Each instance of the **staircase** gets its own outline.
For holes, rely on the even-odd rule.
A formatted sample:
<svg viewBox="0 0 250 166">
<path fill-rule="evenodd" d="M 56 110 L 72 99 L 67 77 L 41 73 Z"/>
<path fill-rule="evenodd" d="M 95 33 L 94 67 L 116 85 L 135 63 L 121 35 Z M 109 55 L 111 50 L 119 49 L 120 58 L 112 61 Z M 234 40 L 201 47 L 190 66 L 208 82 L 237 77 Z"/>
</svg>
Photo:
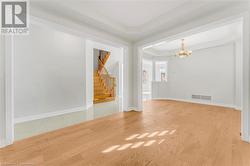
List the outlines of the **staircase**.
<svg viewBox="0 0 250 166">
<path fill-rule="evenodd" d="M 115 100 L 115 77 L 111 77 L 106 68 L 105 69 L 105 65 L 110 55 L 110 53 L 105 51 L 101 51 L 100 49 L 98 60 L 99 61 L 98 65 L 98 69 L 94 72 L 94 101 L 92 102 L 96 103 L 107 102 Z"/>
</svg>

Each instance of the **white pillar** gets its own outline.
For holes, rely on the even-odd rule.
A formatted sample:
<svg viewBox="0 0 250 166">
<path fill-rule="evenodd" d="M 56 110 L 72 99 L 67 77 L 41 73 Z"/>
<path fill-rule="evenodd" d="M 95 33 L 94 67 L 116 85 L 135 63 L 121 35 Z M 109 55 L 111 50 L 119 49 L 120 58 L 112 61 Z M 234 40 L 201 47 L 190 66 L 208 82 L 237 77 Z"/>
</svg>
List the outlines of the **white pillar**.
<svg viewBox="0 0 250 166">
<path fill-rule="evenodd" d="M 155 61 L 153 56 L 152 61 L 152 81 L 155 81 L 156 80 L 155 75 Z"/>
<path fill-rule="evenodd" d="M 243 58 L 242 53 L 242 42 L 241 40 L 237 40 L 235 43 L 235 105 L 237 110 L 241 110 L 242 108 L 242 90 L 243 92 L 242 85 L 242 75 L 243 71 L 242 64 L 243 63 L 242 58 Z"/>
<path fill-rule="evenodd" d="M 4 146 L 5 142 L 5 140 L 4 142 L 6 136 L 5 135 L 6 122 L 5 121 L 5 65 L 4 46 L 4 37 L 2 36 L 0 36 L 0 147 Z"/>
<path fill-rule="evenodd" d="M 137 112 L 138 111 L 142 111 L 143 107 L 142 102 L 142 70 L 142 56 L 143 52 L 142 49 L 136 46 L 134 48 L 134 104 Z"/>
<path fill-rule="evenodd" d="M 88 40 L 86 40 L 85 43 L 85 56 L 84 58 L 85 74 L 84 78 L 85 82 L 85 105 L 87 109 L 93 107 L 93 42 Z"/>
<path fill-rule="evenodd" d="M 241 122 L 241 126 L 242 140 L 250 142 L 249 136 L 250 132 L 250 126 L 249 119 L 250 121 L 249 106 L 250 103 L 249 98 L 249 81 L 250 83 L 249 76 L 249 67 L 250 61 L 249 63 L 250 57 L 249 59 L 250 53 L 249 48 L 250 38 L 249 27 L 250 18 L 249 13 L 247 13 L 244 15 L 243 26 L 243 82 L 243 92 L 242 97 L 243 95 L 242 107 Z"/>
</svg>

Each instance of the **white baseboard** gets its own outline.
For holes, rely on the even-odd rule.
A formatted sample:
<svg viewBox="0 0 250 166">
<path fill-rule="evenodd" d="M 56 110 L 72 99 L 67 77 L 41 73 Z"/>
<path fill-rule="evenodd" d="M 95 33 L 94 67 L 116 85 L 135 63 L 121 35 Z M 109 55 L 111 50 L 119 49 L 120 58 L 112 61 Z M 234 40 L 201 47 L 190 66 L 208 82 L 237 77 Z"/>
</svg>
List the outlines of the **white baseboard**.
<svg viewBox="0 0 250 166">
<path fill-rule="evenodd" d="M 61 115 L 72 113 L 86 110 L 86 107 L 77 107 L 75 108 L 69 109 L 58 111 L 57 111 L 46 113 L 41 114 L 37 115 L 26 116 L 26 117 L 15 118 L 14 121 L 15 124 L 31 121 L 36 120 L 47 118 Z"/>
<path fill-rule="evenodd" d="M 241 133 L 242 135 L 241 134 L 241 139 L 246 142 L 250 143 L 250 135 L 247 133 L 243 133 L 245 132 Z"/>
<path fill-rule="evenodd" d="M 86 106 L 86 110 L 87 110 L 93 107 L 93 104 L 90 104 Z"/>
<path fill-rule="evenodd" d="M 198 101 L 185 99 L 171 98 L 152 98 L 152 100 L 172 100 L 186 102 L 198 104 L 202 104 L 207 105 L 217 106 L 231 108 L 238 110 L 241 110 L 241 108 L 234 105 L 232 105 L 217 103 L 210 102 Z"/>
<path fill-rule="evenodd" d="M 12 142 L 8 141 L 4 140 L 6 139 L 1 139 L 0 142 L 0 148 L 3 148 L 7 146 L 12 144 Z"/>
<path fill-rule="evenodd" d="M 126 111 L 139 111 L 137 107 L 128 107 Z"/>
<path fill-rule="evenodd" d="M 237 106 L 233 109 L 240 111 L 242 110 L 242 108 Z"/>
<path fill-rule="evenodd" d="M 5 140 L 2 140 L 1 138 L 0 143 L 0 148 L 2 148 L 6 146 L 6 144 Z"/>
</svg>

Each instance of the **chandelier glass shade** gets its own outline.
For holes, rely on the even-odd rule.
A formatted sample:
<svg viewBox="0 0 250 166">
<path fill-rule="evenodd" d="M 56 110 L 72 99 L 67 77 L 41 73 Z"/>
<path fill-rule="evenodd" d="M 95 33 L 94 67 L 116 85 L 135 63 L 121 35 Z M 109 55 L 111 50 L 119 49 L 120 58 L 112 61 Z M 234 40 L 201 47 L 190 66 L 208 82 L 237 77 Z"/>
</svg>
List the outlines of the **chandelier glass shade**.
<svg viewBox="0 0 250 166">
<path fill-rule="evenodd" d="M 185 48 L 184 39 L 182 39 L 181 42 L 181 50 L 180 48 L 179 52 L 176 53 L 176 57 L 177 56 L 181 58 L 187 57 L 192 55 L 192 51 L 190 51 Z"/>
</svg>

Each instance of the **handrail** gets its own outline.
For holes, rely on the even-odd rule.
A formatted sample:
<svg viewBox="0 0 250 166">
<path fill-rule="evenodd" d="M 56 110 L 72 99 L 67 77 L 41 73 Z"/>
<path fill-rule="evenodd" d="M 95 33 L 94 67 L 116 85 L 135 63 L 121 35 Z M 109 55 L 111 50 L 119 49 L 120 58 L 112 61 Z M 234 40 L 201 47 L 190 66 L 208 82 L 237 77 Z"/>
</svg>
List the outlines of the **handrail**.
<svg viewBox="0 0 250 166">
<path fill-rule="evenodd" d="M 102 66 L 102 69 L 101 70 L 104 69 L 108 76 L 111 77 L 108 71 L 102 61 L 98 58 L 98 60 Z M 99 70 L 99 69 L 98 68 L 98 70 Z M 102 71 L 100 71 L 100 72 L 101 72 Z"/>
<path fill-rule="evenodd" d="M 102 69 L 99 69 L 98 67 L 97 71 L 99 75 L 102 79 L 104 82 L 105 86 L 110 93 L 112 97 L 115 97 L 115 88 L 116 86 L 115 81 L 115 77 L 111 77 L 108 71 L 105 67 L 102 61 L 98 58 L 99 61 L 102 67 Z M 105 74 L 102 73 L 102 71 L 104 68 Z"/>
</svg>

